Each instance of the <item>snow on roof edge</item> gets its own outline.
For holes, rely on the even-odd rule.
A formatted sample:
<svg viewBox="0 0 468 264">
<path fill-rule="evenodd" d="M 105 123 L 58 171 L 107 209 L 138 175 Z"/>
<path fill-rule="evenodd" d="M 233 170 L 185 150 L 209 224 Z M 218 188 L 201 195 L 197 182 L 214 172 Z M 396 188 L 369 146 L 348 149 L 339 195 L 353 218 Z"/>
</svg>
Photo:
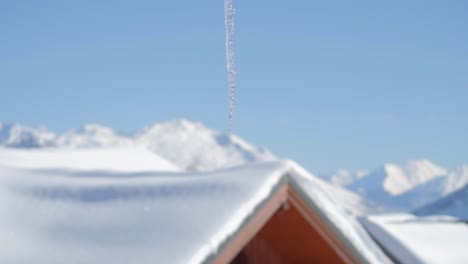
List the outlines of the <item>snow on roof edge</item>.
<svg viewBox="0 0 468 264">
<path fill-rule="evenodd" d="M 425 262 L 420 259 L 408 249 L 402 245 L 400 241 L 383 228 L 378 225 L 365 217 L 359 219 L 361 223 L 366 230 L 373 239 L 382 249 L 387 255 L 391 259 L 396 263 L 403 263 L 403 261 L 409 263 L 420 264 Z M 386 242 L 384 243 L 384 239 Z"/>
<path fill-rule="evenodd" d="M 362 225 L 357 219 L 356 216 L 349 216 L 352 217 L 345 220 L 350 226 L 344 226 L 339 222 L 341 219 L 332 215 L 334 212 L 330 212 L 326 206 L 322 205 L 312 197 L 298 182 L 298 178 L 311 179 L 315 177 L 298 164 L 293 161 L 287 161 L 291 169 L 290 183 L 291 183 L 306 201 L 311 208 L 315 211 L 333 232 L 342 239 L 342 240 L 363 263 L 393 263 L 382 250 L 380 246 L 376 244 Z"/>
<path fill-rule="evenodd" d="M 281 165 L 269 178 L 267 182 L 262 185 L 254 199 L 250 200 L 248 204 L 239 209 L 229 223 L 216 234 L 211 240 L 209 244 L 203 246 L 189 261 L 190 264 L 203 263 L 210 263 L 229 243 L 249 221 L 257 211 L 260 208 L 267 202 L 270 197 L 276 193 L 276 190 L 280 188 L 285 181 L 285 173 L 288 169 L 288 163 L 281 161 L 283 162 L 275 162 Z"/>
<path fill-rule="evenodd" d="M 278 161 L 279 167 L 269 179 L 260 189 L 254 199 L 250 200 L 248 205 L 246 205 L 237 212 L 234 219 L 229 222 L 227 227 L 223 228 L 214 238 L 212 238 L 209 244 L 202 247 L 192 258 L 188 263 L 210 263 L 231 241 L 247 224 L 254 216 L 257 211 L 264 206 L 273 195 L 285 184 L 291 184 L 295 189 L 308 204 L 320 217 L 327 225 L 363 263 L 392 263 L 380 246 L 375 243 L 361 223 L 357 219 L 347 220 L 352 222 L 353 228 L 356 233 L 350 234 L 343 231 L 333 218 L 326 214 L 323 208 L 315 202 L 300 185 L 295 177 L 309 178 L 314 177 L 298 164 L 290 160 Z M 356 245 L 355 242 L 363 242 Z M 372 249 L 370 252 L 369 247 Z"/>
</svg>

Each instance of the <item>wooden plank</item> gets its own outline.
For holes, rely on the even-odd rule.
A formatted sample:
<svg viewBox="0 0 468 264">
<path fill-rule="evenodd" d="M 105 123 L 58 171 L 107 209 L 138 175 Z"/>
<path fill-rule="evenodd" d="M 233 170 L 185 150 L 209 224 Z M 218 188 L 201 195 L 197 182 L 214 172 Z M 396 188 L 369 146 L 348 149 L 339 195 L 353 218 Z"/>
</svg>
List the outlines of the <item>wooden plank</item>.
<svg viewBox="0 0 468 264">
<path fill-rule="evenodd" d="M 350 247 L 342 239 L 340 235 L 335 232 L 326 219 L 314 210 L 294 187 L 286 183 L 276 191 L 270 198 L 248 221 L 220 252 L 214 259 L 212 263 L 219 264 L 224 264 L 229 263 L 245 248 L 249 245 L 249 242 L 256 243 L 256 240 L 265 240 L 268 244 L 268 237 L 264 237 L 269 231 L 259 233 L 275 215 L 278 211 L 277 217 L 280 217 L 283 212 L 279 211 L 282 207 L 286 211 L 289 206 L 298 211 L 299 215 L 308 223 L 323 240 L 323 245 L 315 245 L 314 248 L 328 247 L 345 263 L 350 264 L 361 263 L 362 261 Z M 279 243 L 287 243 L 284 241 L 279 241 L 271 241 L 276 248 Z M 297 221 L 298 217 L 296 220 L 290 219 L 285 219 L 284 221 Z M 283 245 L 287 248 L 281 248 L 285 250 L 293 244 L 289 245 Z M 281 228 L 289 229 L 288 225 Z M 269 230 L 275 230 L 276 226 Z M 294 251 L 290 251 L 289 255 Z"/>
<path fill-rule="evenodd" d="M 213 262 L 215 264 L 221 264 L 230 263 L 236 256 L 260 230 L 283 204 L 287 201 L 288 189 L 286 183 L 267 201 L 238 233 L 220 253 L 216 257 Z"/>
<path fill-rule="evenodd" d="M 325 222 L 310 206 L 292 186 L 288 185 L 288 199 L 293 206 L 296 207 L 303 216 L 309 223 L 322 237 L 334 250 L 342 259 L 346 263 L 350 264 L 361 263 L 360 259 L 355 256 L 355 255 L 335 232 L 331 230 L 329 226 Z"/>
</svg>

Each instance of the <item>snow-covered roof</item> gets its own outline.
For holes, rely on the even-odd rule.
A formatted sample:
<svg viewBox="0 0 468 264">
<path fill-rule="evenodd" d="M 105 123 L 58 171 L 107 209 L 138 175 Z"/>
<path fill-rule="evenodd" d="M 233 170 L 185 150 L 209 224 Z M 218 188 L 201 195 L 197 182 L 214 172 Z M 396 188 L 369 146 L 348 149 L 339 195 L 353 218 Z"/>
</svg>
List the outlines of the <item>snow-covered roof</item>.
<svg viewBox="0 0 468 264">
<path fill-rule="evenodd" d="M 468 263 L 468 253 L 467 249 L 468 241 L 468 225 L 455 218 L 446 216 L 417 217 L 410 214 L 391 214 L 387 215 L 371 216 L 361 219 L 366 228 L 376 240 L 395 260 L 401 263 L 449 263 L 453 264 L 460 263 Z"/>
<path fill-rule="evenodd" d="M 81 168 L 45 170 L 44 167 L 38 168 L 15 166 L 0 162 L 0 259 L 0 263 L 194 263 L 204 262 L 215 256 L 243 225 L 275 191 L 284 182 L 293 183 L 334 227 L 341 237 L 353 246 L 365 260 L 371 263 L 389 263 L 387 258 L 354 217 L 355 204 L 359 203 L 358 198 L 311 175 L 292 162 L 272 162 L 207 173 L 199 173 L 99 171 Z M 116 164 L 125 160 L 116 159 Z"/>
<path fill-rule="evenodd" d="M 103 171 L 116 172 L 139 172 L 162 171 L 170 172 L 181 171 L 180 169 L 165 159 L 155 154 L 144 148 L 134 147 L 89 148 L 80 149 L 56 148 L 34 149 L 35 150 L 22 149 L 4 148 L 0 147 L 0 166 L 5 166 L 18 168 L 35 170 L 40 169 L 57 170 Z"/>
</svg>

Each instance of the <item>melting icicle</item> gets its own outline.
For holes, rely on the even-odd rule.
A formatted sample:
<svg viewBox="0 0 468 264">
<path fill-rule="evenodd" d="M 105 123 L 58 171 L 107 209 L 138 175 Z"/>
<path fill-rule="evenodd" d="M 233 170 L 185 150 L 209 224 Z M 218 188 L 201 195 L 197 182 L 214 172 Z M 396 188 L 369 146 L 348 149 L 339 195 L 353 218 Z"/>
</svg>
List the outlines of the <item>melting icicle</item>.
<svg viewBox="0 0 468 264">
<path fill-rule="evenodd" d="M 234 28 L 235 8 L 234 4 L 235 0 L 225 0 L 224 3 L 226 36 L 226 53 L 227 63 L 228 79 L 229 101 L 229 111 L 228 130 L 229 134 L 231 132 L 233 115 L 234 113 L 235 104 L 236 82 L 235 54 L 234 47 Z"/>
</svg>

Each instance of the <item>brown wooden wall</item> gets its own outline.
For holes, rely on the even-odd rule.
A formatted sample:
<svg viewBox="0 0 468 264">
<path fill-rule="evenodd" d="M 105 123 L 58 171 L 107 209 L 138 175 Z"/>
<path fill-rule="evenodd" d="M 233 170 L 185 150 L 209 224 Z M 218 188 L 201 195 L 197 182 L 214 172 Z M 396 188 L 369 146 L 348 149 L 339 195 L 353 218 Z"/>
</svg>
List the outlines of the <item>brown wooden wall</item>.
<svg viewBox="0 0 468 264">
<path fill-rule="evenodd" d="M 297 209 L 293 205 L 287 208 L 283 208 L 277 211 L 273 216 L 250 241 L 234 259 L 231 263 L 236 264 L 253 264 L 262 263 L 275 264 L 286 263 L 290 264 L 317 263 L 345 263 L 342 259 L 314 228 L 310 223 L 308 223 Z"/>
</svg>

